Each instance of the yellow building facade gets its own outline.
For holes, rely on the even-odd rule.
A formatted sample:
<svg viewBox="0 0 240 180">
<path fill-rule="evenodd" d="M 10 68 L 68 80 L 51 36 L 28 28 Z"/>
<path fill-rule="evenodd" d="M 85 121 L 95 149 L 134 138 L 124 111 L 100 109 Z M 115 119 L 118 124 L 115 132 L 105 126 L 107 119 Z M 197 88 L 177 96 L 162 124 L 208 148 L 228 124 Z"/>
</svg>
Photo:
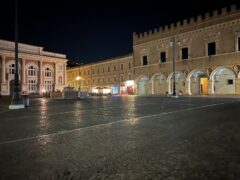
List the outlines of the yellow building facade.
<svg viewBox="0 0 240 180">
<path fill-rule="evenodd" d="M 114 58 L 90 64 L 82 65 L 78 67 L 70 68 L 67 69 L 67 78 L 68 86 L 74 87 L 77 91 L 79 88 L 81 92 L 86 92 L 96 94 L 133 94 L 134 90 L 134 84 L 133 77 L 134 79 L 133 70 L 133 58 L 132 54 Z"/>
</svg>

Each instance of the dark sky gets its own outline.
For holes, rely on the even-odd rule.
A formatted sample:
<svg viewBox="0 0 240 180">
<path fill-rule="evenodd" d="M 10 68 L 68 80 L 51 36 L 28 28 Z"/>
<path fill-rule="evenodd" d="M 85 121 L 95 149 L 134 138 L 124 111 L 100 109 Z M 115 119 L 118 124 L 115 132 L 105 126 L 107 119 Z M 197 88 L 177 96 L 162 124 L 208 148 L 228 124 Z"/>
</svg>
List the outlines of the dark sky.
<svg viewBox="0 0 240 180">
<path fill-rule="evenodd" d="M 163 1 L 159 0 L 155 1 L 148 0 L 144 2 L 137 0 L 130 1 L 106 0 L 99 0 L 95 1 L 87 0 L 66 0 L 62 1 L 58 0 L 43 0 L 39 1 L 31 0 L 19 0 L 19 42 L 46 47 L 45 50 L 67 54 L 68 59 L 87 63 L 113 57 L 127 54 L 132 52 L 132 33 L 135 32 L 139 33 L 192 16 L 212 10 L 233 4 L 237 4 L 239 0 L 191 0 L 190 2 L 182 0 L 176 1 L 167 0 Z M 14 40 L 14 0 L 0 0 L 0 39 Z"/>
</svg>

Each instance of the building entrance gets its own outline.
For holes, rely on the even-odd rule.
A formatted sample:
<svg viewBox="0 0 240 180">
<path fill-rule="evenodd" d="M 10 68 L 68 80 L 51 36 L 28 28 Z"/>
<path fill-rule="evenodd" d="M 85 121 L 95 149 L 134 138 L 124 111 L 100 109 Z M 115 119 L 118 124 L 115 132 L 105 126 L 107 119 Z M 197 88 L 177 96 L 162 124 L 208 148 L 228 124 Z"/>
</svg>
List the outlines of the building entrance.
<svg viewBox="0 0 240 180">
<path fill-rule="evenodd" d="M 207 77 L 204 77 L 200 78 L 200 93 L 203 94 L 207 94 L 208 92 L 208 78 Z"/>
</svg>

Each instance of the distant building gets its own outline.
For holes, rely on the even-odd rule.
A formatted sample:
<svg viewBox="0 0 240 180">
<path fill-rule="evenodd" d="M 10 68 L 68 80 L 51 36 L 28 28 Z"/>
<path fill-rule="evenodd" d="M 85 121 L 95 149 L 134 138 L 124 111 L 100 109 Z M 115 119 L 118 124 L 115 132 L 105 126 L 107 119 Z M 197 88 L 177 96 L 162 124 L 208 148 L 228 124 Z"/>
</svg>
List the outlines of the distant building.
<svg viewBox="0 0 240 180">
<path fill-rule="evenodd" d="M 66 84 L 66 64 L 67 62 L 66 55 L 44 51 L 42 47 L 35 46 L 24 44 L 19 43 L 19 62 L 20 88 L 23 93 L 32 94 L 40 94 L 44 92 L 50 92 L 58 90 L 62 91 Z M 15 46 L 14 42 L 0 40 L 0 94 L 4 96 L 5 95 L 9 95 L 13 92 L 14 84 L 15 62 Z"/>
<path fill-rule="evenodd" d="M 97 94 L 133 94 L 134 88 L 133 90 L 134 85 L 133 66 L 133 58 L 132 54 L 131 54 L 106 60 L 90 64 L 82 65 L 78 67 L 70 68 L 67 69 L 67 81 L 69 86 L 75 87 L 76 90 L 80 89 L 81 91 L 86 92 Z"/>
</svg>

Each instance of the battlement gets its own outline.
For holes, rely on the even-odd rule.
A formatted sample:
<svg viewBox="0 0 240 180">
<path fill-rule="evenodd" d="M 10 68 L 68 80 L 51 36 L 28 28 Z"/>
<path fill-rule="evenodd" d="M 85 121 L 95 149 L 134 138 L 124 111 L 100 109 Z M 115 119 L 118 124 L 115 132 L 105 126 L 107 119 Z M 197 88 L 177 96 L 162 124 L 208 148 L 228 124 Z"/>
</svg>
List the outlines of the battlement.
<svg viewBox="0 0 240 180">
<path fill-rule="evenodd" d="M 178 30 L 195 25 L 202 23 L 207 22 L 211 20 L 216 19 L 222 17 L 240 12 L 239 7 L 236 6 L 238 5 L 231 5 L 230 7 L 226 7 L 212 11 L 213 12 L 208 12 L 204 14 L 197 15 L 197 16 L 186 19 L 160 27 L 153 30 L 150 30 L 146 32 L 137 34 L 135 31 L 133 34 L 133 43 L 136 44 L 141 41 L 146 40 L 155 36 L 162 35 L 160 34 L 171 32 L 175 30 Z"/>
</svg>

